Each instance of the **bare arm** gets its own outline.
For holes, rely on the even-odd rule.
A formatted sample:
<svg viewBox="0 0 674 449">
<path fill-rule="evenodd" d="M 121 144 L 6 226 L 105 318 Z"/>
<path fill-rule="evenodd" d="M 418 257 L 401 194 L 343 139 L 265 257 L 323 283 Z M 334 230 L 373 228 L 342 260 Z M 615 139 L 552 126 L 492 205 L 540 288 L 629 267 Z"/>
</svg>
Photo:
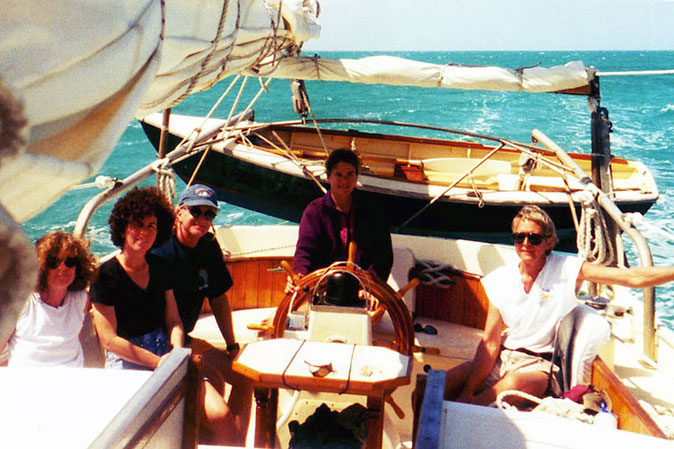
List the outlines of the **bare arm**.
<svg viewBox="0 0 674 449">
<path fill-rule="evenodd" d="M 84 306 L 84 316 L 82 328 L 78 336 L 80 343 L 86 337 L 88 329 L 86 327 L 87 319 L 87 315 L 91 314 L 90 313 L 91 307 L 92 305 L 89 299 L 88 292 L 87 293 L 87 299 Z"/>
<path fill-rule="evenodd" d="M 178 310 L 174 294 L 172 290 L 165 291 L 166 304 L 165 321 L 171 344 L 173 348 L 182 347 L 184 343 L 184 332 Z"/>
<path fill-rule="evenodd" d="M 674 280 L 674 267 L 642 267 L 626 268 L 610 267 L 584 262 L 578 276 L 578 282 L 587 281 L 602 284 L 616 284 L 627 287 L 636 288 L 640 288 L 660 285 Z"/>
<path fill-rule="evenodd" d="M 127 340 L 117 335 L 116 330 L 116 320 L 114 307 L 105 305 L 98 303 L 93 303 L 94 323 L 102 345 L 104 349 L 113 352 L 123 359 L 140 365 L 147 366 L 153 369 L 157 367 L 160 361 L 160 357 L 147 350 L 133 344 Z"/>
<path fill-rule="evenodd" d="M 463 389 L 458 399 L 460 402 L 471 402 L 473 397 L 481 384 L 487 377 L 492 370 L 495 364 L 500 351 L 501 335 L 504 324 L 498 309 L 490 304 L 484 330 L 483 336 L 479 344 L 472 362 L 469 374 Z"/>
<path fill-rule="evenodd" d="M 227 345 L 231 345 L 236 343 L 233 329 L 232 316 L 232 312 L 226 292 L 214 298 L 209 298 L 210 305 L 219 328 Z"/>
</svg>

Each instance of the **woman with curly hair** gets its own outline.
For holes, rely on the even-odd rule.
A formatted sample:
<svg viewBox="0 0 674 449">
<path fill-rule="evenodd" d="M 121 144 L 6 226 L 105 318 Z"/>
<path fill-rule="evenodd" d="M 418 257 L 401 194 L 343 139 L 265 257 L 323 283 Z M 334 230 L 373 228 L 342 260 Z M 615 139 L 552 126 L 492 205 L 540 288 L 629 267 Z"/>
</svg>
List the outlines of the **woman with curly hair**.
<svg viewBox="0 0 674 449">
<path fill-rule="evenodd" d="M 121 249 L 120 253 L 101 265 L 98 280 L 92 285 L 90 294 L 94 312 L 94 323 L 102 345 L 106 352 L 106 368 L 155 369 L 172 347 L 181 347 L 183 343 L 183 332 L 167 268 L 160 259 L 146 257 L 150 249 L 170 236 L 173 219 L 173 209 L 171 204 L 155 187 L 145 188 L 135 188 L 115 203 L 108 221 L 110 226 L 112 242 Z"/>
<path fill-rule="evenodd" d="M 95 259 L 88 251 L 88 245 L 83 241 L 66 232 L 56 231 L 49 233 L 37 240 L 36 245 L 39 267 L 38 285 L 35 292 L 31 294 L 19 317 L 14 330 L 8 340 L 9 366 L 31 367 L 36 366 L 61 366 L 82 367 L 84 359 L 79 337 L 86 311 L 90 308 L 86 288 L 94 279 L 97 272 Z M 4 347 L 4 342 L 0 342 L 0 348 Z"/>
</svg>

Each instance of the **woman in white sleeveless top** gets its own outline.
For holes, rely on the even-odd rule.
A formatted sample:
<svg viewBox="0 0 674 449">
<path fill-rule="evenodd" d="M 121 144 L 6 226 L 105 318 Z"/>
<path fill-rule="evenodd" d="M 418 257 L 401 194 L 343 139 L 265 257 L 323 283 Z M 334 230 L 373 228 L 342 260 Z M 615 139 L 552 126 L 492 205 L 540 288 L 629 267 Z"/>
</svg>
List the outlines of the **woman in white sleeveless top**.
<svg viewBox="0 0 674 449">
<path fill-rule="evenodd" d="M 60 366 L 79 367 L 83 366 L 83 353 L 79 338 L 85 315 L 89 307 L 88 295 L 86 289 L 96 275 L 96 260 L 88 252 L 86 243 L 66 232 L 56 231 L 47 234 L 36 241 L 39 270 L 38 284 L 36 290 L 29 297 L 17 321 L 14 331 L 10 336 L 8 342 L 9 361 L 7 366 L 14 367 Z M 0 348 L 4 347 L 4 342 L 0 342 Z"/>
</svg>

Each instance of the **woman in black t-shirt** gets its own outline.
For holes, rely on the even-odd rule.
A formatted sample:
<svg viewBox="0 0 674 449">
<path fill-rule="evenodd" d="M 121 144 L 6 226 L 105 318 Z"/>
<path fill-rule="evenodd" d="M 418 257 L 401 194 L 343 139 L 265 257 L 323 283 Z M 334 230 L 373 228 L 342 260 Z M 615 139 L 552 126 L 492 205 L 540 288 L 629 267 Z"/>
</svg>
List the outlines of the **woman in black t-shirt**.
<svg viewBox="0 0 674 449">
<path fill-rule="evenodd" d="M 106 367 L 145 369 L 155 369 L 172 347 L 181 347 L 183 343 L 183 331 L 167 269 L 162 260 L 147 257 L 147 252 L 156 244 L 163 242 L 170 233 L 173 218 L 172 205 L 154 188 L 134 188 L 114 205 L 109 221 L 112 241 L 122 252 L 101 265 L 97 281 L 92 285 L 90 294 L 94 312 L 94 322 L 103 347 L 106 351 Z"/>
</svg>

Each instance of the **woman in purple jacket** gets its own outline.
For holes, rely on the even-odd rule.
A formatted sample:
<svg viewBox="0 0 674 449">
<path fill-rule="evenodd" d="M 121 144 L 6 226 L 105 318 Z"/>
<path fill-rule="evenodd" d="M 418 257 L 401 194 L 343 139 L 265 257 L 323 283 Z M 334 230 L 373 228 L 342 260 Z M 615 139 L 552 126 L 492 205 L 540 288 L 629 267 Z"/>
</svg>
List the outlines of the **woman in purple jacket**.
<svg viewBox="0 0 674 449">
<path fill-rule="evenodd" d="M 371 274 L 375 274 L 385 282 L 390 274 L 393 261 L 391 238 L 388 226 L 382 219 L 382 214 L 375 212 L 370 206 L 363 203 L 355 188 L 357 183 L 360 166 L 359 158 L 355 152 L 345 149 L 338 149 L 331 153 L 326 163 L 326 168 L 330 190 L 323 196 L 311 202 L 304 211 L 299 228 L 299 235 L 293 262 L 294 271 L 300 276 L 328 266 L 334 262 L 347 260 L 349 243 L 354 240 L 358 246 L 354 263 Z"/>
</svg>

